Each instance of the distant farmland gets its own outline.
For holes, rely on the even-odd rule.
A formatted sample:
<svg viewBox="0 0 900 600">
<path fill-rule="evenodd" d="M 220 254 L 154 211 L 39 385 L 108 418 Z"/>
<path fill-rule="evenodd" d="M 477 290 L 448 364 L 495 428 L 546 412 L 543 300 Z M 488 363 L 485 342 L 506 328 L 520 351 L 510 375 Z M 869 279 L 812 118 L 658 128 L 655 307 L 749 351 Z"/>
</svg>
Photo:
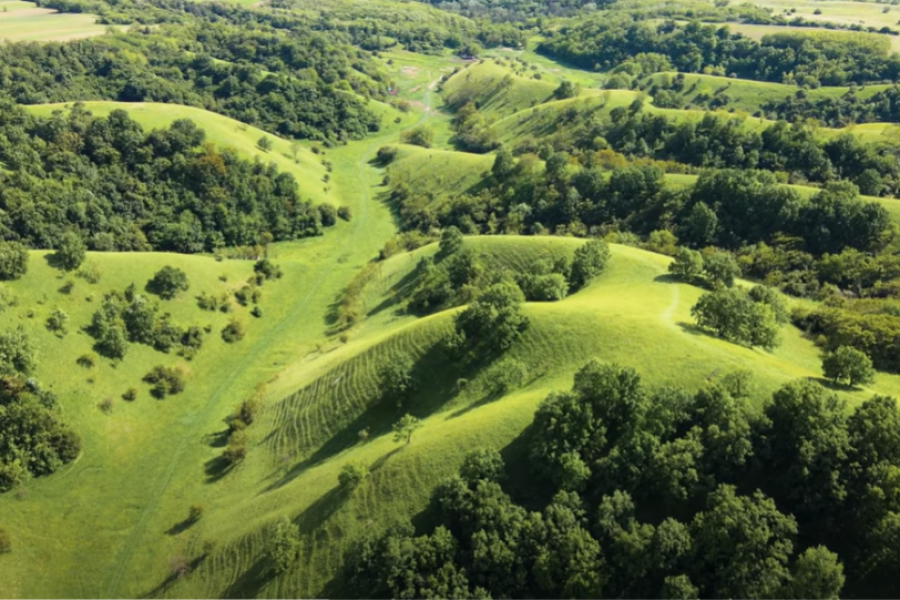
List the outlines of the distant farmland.
<svg viewBox="0 0 900 600">
<path fill-rule="evenodd" d="M 68 40 L 89 37 L 103 34 L 108 27 L 96 23 L 96 16 L 87 14 L 61 14 L 55 10 L 39 8 L 32 2 L 0 0 L 0 40 L 19 41 L 35 41 Z"/>
</svg>

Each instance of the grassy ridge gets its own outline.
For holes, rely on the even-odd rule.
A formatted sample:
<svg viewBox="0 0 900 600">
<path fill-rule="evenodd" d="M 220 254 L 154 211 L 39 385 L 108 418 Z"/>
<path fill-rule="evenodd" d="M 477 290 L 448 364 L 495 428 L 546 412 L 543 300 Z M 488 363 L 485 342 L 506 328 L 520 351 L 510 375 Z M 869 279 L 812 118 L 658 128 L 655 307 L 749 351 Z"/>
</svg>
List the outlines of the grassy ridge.
<svg viewBox="0 0 900 600">
<path fill-rule="evenodd" d="M 756 374 L 756 401 L 790 379 L 819 376 L 818 351 L 793 328 L 784 328 L 784 345 L 772 354 L 750 350 L 701 334 L 693 328 L 689 310 L 702 290 L 670 281 L 665 275 L 668 258 L 631 248 L 614 246 L 609 268 L 591 287 L 560 302 L 525 306 L 533 324 L 508 355 L 526 364 L 530 375 L 524 387 L 500 399 L 485 395 L 485 372 L 461 373 L 435 349 L 436 340 L 449 326 L 450 313 L 397 325 L 395 329 L 373 328 L 355 342 L 334 351 L 330 369 L 318 371 L 301 391 L 272 406 L 264 418 L 274 434 L 267 441 L 267 456 L 254 459 L 274 466 L 276 472 L 252 488 L 260 491 L 215 517 L 241 523 L 232 527 L 244 533 L 200 565 L 196 574 L 173 587 L 170 594 L 198 596 L 219 595 L 314 596 L 341 595 L 340 581 L 330 581 L 345 546 L 366 527 L 378 527 L 417 513 L 426 506 L 429 488 L 457 468 L 468 448 L 491 444 L 515 455 L 513 442 L 530 420 L 537 403 L 550 391 L 567 387 L 572 373 L 590 356 L 634 366 L 651 384 L 696 386 L 733 368 L 751 368 Z M 404 409 L 426 419 L 410 446 L 392 444 L 387 427 L 397 413 L 390 404 L 375 409 L 378 369 L 400 353 L 410 353 L 418 360 L 416 370 L 425 384 Z M 279 579 L 266 576 L 255 561 L 264 544 L 259 529 L 278 504 L 289 505 L 286 513 L 298 523 L 304 541 L 299 567 Z M 467 244 L 501 266 L 546 252 L 572 251 L 582 242 L 575 239 L 497 236 L 467 240 Z M 347 461 L 359 461 L 372 467 L 372 477 L 349 498 L 337 490 L 337 472 Z M 843 394 L 853 403 L 876 391 L 889 391 L 899 378 L 881 375 L 871 390 Z M 411 262 L 405 255 L 390 258 L 383 267 L 395 281 Z M 359 443 L 355 432 L 369 426 L 373 436 L 367 444 Z M 321 433 L 324 443 L 304 440 L 309 431 Z M 462 375 L 469 383 L 460 391 L 452 383 Z M 303 453 L 288 455 L 286 449 L 309 448 Z M 417 255 L 435 252 L 432 246 L 415 251 Z M 525 485 L 521 493 L 538 493 Z"/>
</svg>

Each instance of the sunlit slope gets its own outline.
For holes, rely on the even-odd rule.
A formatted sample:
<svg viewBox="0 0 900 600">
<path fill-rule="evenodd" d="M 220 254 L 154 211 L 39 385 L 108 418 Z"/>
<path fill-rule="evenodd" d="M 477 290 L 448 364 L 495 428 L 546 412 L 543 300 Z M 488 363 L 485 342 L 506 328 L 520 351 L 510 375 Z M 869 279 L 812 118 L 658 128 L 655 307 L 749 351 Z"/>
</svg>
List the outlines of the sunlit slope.
<svg viewBox="0 0 900 600">
<path fill-rule="evenodd" d="M 380 145 L 396 140 L 398 131 L 420 117 L 412 113 L 377 137 L 328 150 L 325 157 L 333 163 L 332 182 L 340 191 L 340 203 L 350 206 L 354 218 L 327 230 L 324 236 L 271 246 L 270 257 L 284 269 L 284 278 L 263 288 L 262 318 L 251 317 L 246 307 L 237 313 L 249 332 L 244 340 L 230 347 L 220 339 L 221 321 L 228 317 L 197 308 L 193 295 L 242 283 L 252 272 L 252 263 L 160 254 L 88 254 L 103 274 L 95 291 L 78 278 L 71 295 L 64 298 L 57 290 L 66 282 L 35 253 L 30 273 L 20 281 L 4 284 L 16 295 L 36 305 L 32 320 L 13 310 L 0 314 L 0 328 L 22 323 L 39 338 L 43 356 L 36 376 L 59 392 L 61 409 L 85 440 L 85 453 L 73 464 L 52 476 L 29 481 L 17 492 L 0 495 L 0 515 L 13 540 L 14 552 L 4 557 L 0 588 L 1 597 L 127 597 L 147 594 L 167 576 L 171 561 L 189 550 L 185 536 L 167 535 L 193 503 L 203 504 L 209 517 L 244 498 L 250 493 L 234 478 L 215 479 L 215 459 L 223 452 L 217 441 L 226 417 L 261 383 L 272 382 L 288 364 L 311 353 L 328 337 L 327 312 L 354 274 L 373 257 L 395 230 L 388 208 L 376 200 L 382 176 L 368 165 Z M 178 324 L 214 325 L 203 349 L 185 368 L 190 372 L 185 393 L 162 401 L 152 400 L 140 380 L 150 366 L 185 361 L 133 344 L 125 360 L 115 367 L 102 361 L 92 385 L 74 361 L 91 348 L 90 337 L 79 332 L 106 289 L 123 289 L 133 281 L 140 290 L 152 273 L 167 263 L 186 269 L 192 287 L 182 299 L 163 304 Z M 164 110 L 147 112 L 145 125 L 156 126 L 176 118 L 191 117 L 209 131 L 209 140 L 237 146 L 239 152 L 255 155 L 256 132 L 233 128 L 227 119 L 192 109 L 174 111 L 166 104 Z M 294 168 L 292 158 L 281 156 L 288 142 L 276 141 L 276 150 L 265 155 L 296 173 L 302 190 L 321 185 L 318 174 L 325 172 L 306 151 L 306 165 Z M 71 315 L 71 333 L 59 344 L 43 331 L 46 313 L 59 305 Z M 119 399 L 129 384 L 142 391 L 132 404 Z M 104 414 L 96 405 L 109 396 L 114 402 L 112 413 Z M 264 436 L 259 429 L 250 432 L 251 444 Z M 254 481 L 269 474 L 265 469 L 252 475 Z M 37 303 L 38 294 L 47 294 L 46 306 Z M 214 131 L 216 123 L 227 123 L 218 135 Z M 215 534 L 228 540 L 228 530 Z"/>
<path fill-rule="evenodd" d="M 656 107 L 652 103 L 652 96 L 643 91 L 583 89 L 577 97 L 557 101 L 553 95 L 555 85 L 525 77 L 510 67 L 491 60 L 485 60 L 461 70 L 444 83 L 442 90 L 449 104 L 455 104 L 461 99 L 474 102 L 493 121 L 493 129 L 503 143 L 513 143 L 524 138 L 535 138 L 555 134 L 564 135 L 580 121 L 574 116 L 607 115 L 616 107 L 628 107 L 637 100 L 642 101 L 644 111 L 650 114 L 658 114 L 674 121 L 698 120 L 711 111 L 703 109 L 673 109 Z M 843 128 L 820 128 L 820 135 L 827 137 L 849 132 L 867 141 L 878 141 L 886 129 L 896 125 L 887 123 L 869 123 Z M 776 97 L 773 91 L 778 84 L 722 79 L 722 88 L 732 83 L 737 89 L 756 88 L 761 96 L 772 98 Z M 720 111 L 716 114 L 741 118 L 747 128 L 759 130 L 773 122 L 768 120 L 742 114 Z"/>
<path fill-rule="evenodd" d="M 456 470 L 467 450 L 489 444 L 502 449 L 515 470 L 527 472 L 516 440 L 528 424 L 538 403 L 549 391 L 568 388 L 573 372 L 591 356 L 635 367 L 650 385 L 679 385 L 694 387 L 739 367 L 755 371 L 754 402 L 758 402 L 783 383 L 796 378 L 820 376 L 818 350 L 794 328 L 783 328 L 784 344 L 773 354 L 737 346 L 705 335 L 693 328 L 689 310 L 703 290 L 671 281 L 666 275 L 667 258 L 632 248 L 615 246 L 606 272 L 586 289 L 558 303 L 529 303 L 524 309 L 532 324 L 506 356 L 524 363 L 528 374 L 523 387 L 498 398 L 488 392 L 489 364 L 468 371 L 444 350 L 440 340 L 452 327 L 453 310 L 420 320 L 404 317 L 365 329 L 355 340 L 330 352 L 319 367 L 310 364 L 308 380 L 282 399 L 271 403 L 258 423 L 265 436 L 254 449 L 246 466 L 230 476 L 230 485 L 244 488 L 244 496 L 198 525 L 191 537 L 192 556 L 199 555 L 203 539 L 210 537 L 223 542 L 206 558 L 198 562 L 197 572 L 166 589 L 169 596 L 286 597 L 342 596 L 343 587 L 337 572 L 345 548 L 365 530 L 410 517 L 421 518 L 433 485 Z M 499 268 L 550 253 L 571 252 L 583 241 L 570 238 L 498 237 L 467 239 L 466 244 Z M 266 525 L 282 515 L 297 522 L 304 542 L 297 567 L 277 578 L 266 570 L 263 554 Z M 380 368 L 403 355 L 412 359 L 419 386 L 402 407 L 378 394 Z M 435 252 L 434 245 L 384 261 L 382 295 L 390 298 L 392 283 L 402 280 L 420 256 Z M 365 463 L 372 470 L 369 479 L 352 495 L 338 489 L 337 472 L 349 461 Z M 405 411 L 425 419 L 409 446 L 394 444 L 389 425 Z M 841 394 L 853 402 L 895 387 L 899 378 L 881 375 L 872 389 Z M 518 493 L 535 494 L 526 482 L 517 482 Z M 368 427 L 369 441 L 361 442 L 357 432 Z M 368 304 L 377 302 L 377 291 Z"/>
</svg>

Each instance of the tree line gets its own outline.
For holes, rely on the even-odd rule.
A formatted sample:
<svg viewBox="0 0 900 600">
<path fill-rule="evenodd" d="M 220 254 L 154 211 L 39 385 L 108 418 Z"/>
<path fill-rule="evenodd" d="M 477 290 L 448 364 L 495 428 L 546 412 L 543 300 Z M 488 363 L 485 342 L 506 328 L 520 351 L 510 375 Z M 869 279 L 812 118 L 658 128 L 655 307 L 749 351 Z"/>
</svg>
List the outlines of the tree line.
<svg viewBox="0 0 900 600">
<path fill-rule="evenodd" d="M 733 33 L 727 25 L 706 25 L 697 21 L 681 24 L 674 21 L 651 23 L 615 13 L 560 27 L 539 44 L 539 51 L 588 69 L 609 70 L 637 54 L 650 53 L 664 58 L 666 63 L 657 70 L 675 70 L 688 73 L 707 73 L 812 87 L 845 85 L 852 83 L 893 82 L 900 73 L 900 58 L 890 53 L 890 40 L 885 36 L 863 33 L 821 31 L 813 32 L 782 32 L 766 35 L 758 42 L 739 33 Z"/>
<path fill-rule="evenodd" d="M 432 228 L 454 225 L 466 234 L 490 233 L 599 233 L 616 229 L 646 235 L 657 230 L 669 230 L 685 243 L 697 247 L 713 245 L 732 250 L 758 243 L 774 243 L 787 237 L 794 239 L 794 246 L 813 255 L 838 254 L 848 248 L 875 254 L 886 248 L 894 233 L 885 208 L 860 199 L 855 185 L 844 182 L 830 184 L 807 200 L 780 182 L 769 172 L 731 169 L 703 171 L 694 185 L 678 189 L 666 185 L 663 171 L 654 165 L 635 165 L 606 171 L 591 164 L 591 155 L 583 155 L 588 166 L 581 165 L 574 156 L 564 152 L 547 151 L 543 165 L 536 155 L 524 155 L 517 162 L 507 150 L 499 151 L 490 174 L 478 192 L 461 194 L 433 207 L 404 181 L 392 180 L 392 197 L 399 205 L 404 229 L 427 232 Z"/>
<path fill-rule="evenodd" d="M 315 207 L 300 199 L 297 183 L 290 174 L 279 172 L 274 165 L 240 158 L 232 149 L 219 150 L 205 142 L 205 133 L 189 120 L 177 120 L 167 128 L 146 132 L 122 110 L 113 111 L 108 117 L 95 117 L 79 105 L 45 118 L 34 116 L 7 101 L 0 110 L 0 157 L 7 169 L 0 173 L 0 238 L 19 241 L 36 248 L 56 248 L 66 231 L 75 232 L 94 251 L 164 250 L 188 253 L 210 251 L 222 246 L 256 245 L 260 239 L 285 240 L 321 234 L 323 218 Z"/>
<path fill-rule="evenodd" d="M 893 398 L 875 396 L 851 410 L 816 383 L 801 380 L 784 385 L 757 412 L 748 406 L 754 383 L 747 372 L 726 373 L 694 392 L 676 388 L 647 389 L 633 369 L 591 361 L 575 375 L 572 391 L 551 393 L 538 408 L 526 439 L 530 475 L 549 491 L 541 501 L 508 484 L 506 464 L 498 452 L 484 448 L 467 455 L 458 473 L 433 490 L 429 525 L 417 530 L 405 523 L 362 535 L 348 553 L 343 581 L 352 597 L 659 597 L 663 598 L 740 597 L 832 598 L 843 597 L 890 597 L 896 592 L 893 574 L 900 563 L 895 540 L 899 525 L 895 473 L 900 465 L 900 412 Z"/>
</svg>

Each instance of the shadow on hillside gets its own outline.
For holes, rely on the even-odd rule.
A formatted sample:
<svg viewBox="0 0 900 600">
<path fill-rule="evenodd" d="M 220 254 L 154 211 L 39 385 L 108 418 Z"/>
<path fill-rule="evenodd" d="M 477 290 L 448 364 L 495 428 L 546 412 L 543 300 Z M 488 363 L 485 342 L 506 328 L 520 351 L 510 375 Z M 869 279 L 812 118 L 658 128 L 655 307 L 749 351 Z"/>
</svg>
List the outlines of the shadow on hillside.
<svg viewBox="0 0 900 600">
<path fill-rule="evenodd" d="M 350 494 L 343 488 L 339 486 L 335 486 L 315 501 L 295 518 L 294 522 L 302 534 L 309 534 L 319 528 L 333 516 L 343 505 L 349 497 Z"/>
<path fill-rule="evenodd" d="M 177 523 L 164 532 L 168 535 L 172 536 L 176 536 L 186 531 L 196 523 L 196 520 L 189 517 Z"/>
<path fill-rule="evenodd" d="M 269 491 L 282 487 L 310 468 L 355 446 L 360 443 L 360 431 L 367 429 L 370 439 L 391 433 L 392 425 L 406 412 L 423 419 L 438 411 L 458 393 L 457 382 L 461 374 L 457 362 L 449 355 L 440 342 L 435 342 L 415 363 L 412 370 L 412 378 L 416 383 L 415 390 L 399 408 L 393 398 L 384 397 L 370 400 L 369 408 L 345 424 L 308 457 L 295 464 L 283 475 L 264 489 Z"/>
<path fill-rule="evenodd" d="M 170 573 L 161 583 L 151 590 L 138 597 L 143 598 L 157 598 L 165 596 L 168 591 L 180 580 L 190 575 L 191 572 L 195 571 L 209 555 L 205 553 L 190 561 L 187 565 L 185 569 Z"/>
<path fill-rule="evenodd" d="M 683 283 L 683 281 L 678 277 L 674 275 L 670 274 L 662 274 L 654 277 L 653 281 L 655 282 L 672 284 Z"/>
<path fill-rule="evenodd" d="M 233 470 L 234 465 L 223 456 L 220 455 L 209 460 L 204 465 L 204 469 L 206 476 L 206 483 L 212 484 L 217 482 L 220 480 Z"/>
<path fill-rule="evenodd" d="M 243 573 L 230 585 L 221 593 L 220 598 L 253 598 L 258 597 L 259 593 L 272 578 L 271 570 L 268 567 L 269 561 L 266 556 L 257 560 L 248 570 Z"/>
<path fill-rule="evenodd" d="M 330 519 L 343 505 L 349 496 L 348 492 L 337 485 L 315 501 L 296 517 L 292 520 L 302 535 L 309 535 L 318 529 Z M 221 598 L 251 598 L 258 597 L 262 589 L 267 585 L 274 575 L 268 567 L 270 561 L 264 557 L 256 561 L 248 570 L 243 573 L 227 588 L 221 594 Z"/>
<path fill-rule="evenodd" d="M 499 452 L 506 466 L 506 478 L 502 485 L 504 489 L 516 503 L 530 510 L 540 510 L 549 503 L 554 493 L 554 486 L 546 485 L 546 481 L 536 476 L 532 466 L 532 461 L 530 457 L 530 446 L 534 431 L 533 422 Z M 511 465 L 518 465 L 520 468 L 511 468 Z"/>
<path fill-rule="evenodd" d="M 377 314 L 400 304 L 407 299 L 415 289 L 419 282 L 420 276 L 418 266 L 406 274 L 396 283 L 391 288 L 383 301 L 366 313 L 366 317 L 371 317 Z"/>
<path fill-rule="evenodd" d="M 675 324 L 683 331 L 688 334 L 700 337 L 716 337 L 711 335 L 706 331 L 701 328 L 695 324 L 682 321 L 680 321 Z"/>
<path fill-rule="evenodd" d="M 829 379 L 822 377 L 809 376 L 805 379 L 819 384 L 827 389 L 834 391 L 850 392 L 859 391 L 863 389 L 858 386 L 853 386 L 836 383 Z"/>
</svg>

